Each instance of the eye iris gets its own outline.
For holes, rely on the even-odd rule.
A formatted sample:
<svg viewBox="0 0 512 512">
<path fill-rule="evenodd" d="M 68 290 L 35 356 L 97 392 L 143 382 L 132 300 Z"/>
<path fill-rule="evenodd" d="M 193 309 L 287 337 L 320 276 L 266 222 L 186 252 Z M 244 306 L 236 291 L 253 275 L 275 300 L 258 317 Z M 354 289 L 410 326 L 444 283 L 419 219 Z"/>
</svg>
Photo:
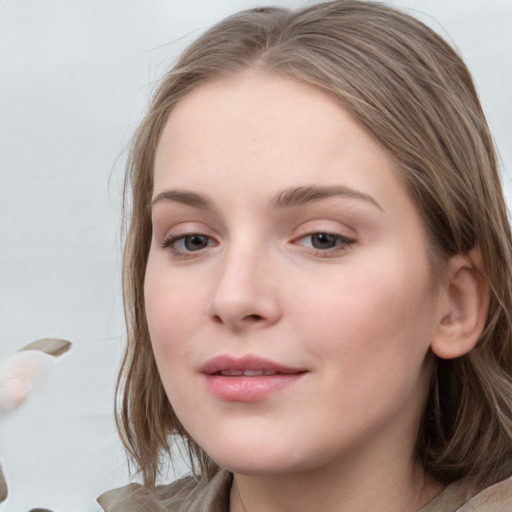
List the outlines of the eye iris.
<svg viewBox="0 0 512 512">
<path fill-rule="evenodd" d="M 205 248 L 208 244 L 208 237 L 201 235 L 192 235 L 185 238 L 183 242 L 186 249 L 190 251 L 196 251 Z"/>
<path fill-rule="evenodd" d="M 312 246 L 317 249 L 328 249 L 336 246 L 337 238 L 336 236 L 328 233 L 318 233 L 311 236 Z"/>
</svg>

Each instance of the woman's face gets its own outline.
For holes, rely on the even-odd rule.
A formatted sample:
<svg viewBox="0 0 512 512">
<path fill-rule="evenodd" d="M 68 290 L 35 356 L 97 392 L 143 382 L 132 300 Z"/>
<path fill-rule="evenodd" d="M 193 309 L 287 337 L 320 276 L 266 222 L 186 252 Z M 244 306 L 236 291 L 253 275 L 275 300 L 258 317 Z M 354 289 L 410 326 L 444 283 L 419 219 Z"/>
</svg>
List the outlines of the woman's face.
<svg viewBox="0 0 512 512">
<path fill-rule="evenodd" d="M 436 289 L 431 278 L 424 231 L 416 208 L 396 176 L 393 160 L 332 98 L 320 91 L 287 78 L 254 72 L 200 85 L 175 107 L 164 129 L 156 154 L 152 216 L 154 232 L 146 272 L 145 295 L 148 324 L 159 372 L 173 409 L 192 438 L 221 466 L 245 474 L 271 474 L 310 470 L 356 461 L 397 457 L 411 458 L 430 373 L 426 358 L 439 315 L 436 306 Z"/>
</svg>

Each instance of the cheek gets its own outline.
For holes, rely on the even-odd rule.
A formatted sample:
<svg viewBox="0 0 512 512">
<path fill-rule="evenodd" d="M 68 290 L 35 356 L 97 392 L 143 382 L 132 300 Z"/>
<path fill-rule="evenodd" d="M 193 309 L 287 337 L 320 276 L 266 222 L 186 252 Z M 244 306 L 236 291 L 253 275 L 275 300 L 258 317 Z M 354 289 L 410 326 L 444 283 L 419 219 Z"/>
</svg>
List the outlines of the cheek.
<svg viewBox="0 0 512 512">
<path fill-rule="evenodd" d="M 189 349 L 186 340 L 190 338 L 197 324 L 198 312 L 198 302 L 197 293 L 193 285 L 187 286 L 171 276 L 165 268 L 165 263 L 160 262 L 150 254 L 147 267 L 144 288 L 146 314 L 150 336 L 157 364 L 164 379 L 165 369 L 175 362 L 177 363 L 185 356 Z"/>
<path fill-rule="evenodd" d="M 401 361 L 412 356 L 421 361 L 427 352 L 435 323 L 435 303 L 432 295 L 427 264 L 423 265 L 421 261 L 414 271 L 409 261 L 402 259 L 395 252 L 388 255 L 379 255 L 378 264 L 366 260 L 354 265 L 325 281 L 325 286 L 302 284 L 302 292 L 289 294 L 297 298 L 292 306 L 303 320 L 303 326 L 310 333 L 316 333 L 320 343 L 314 349 L 329 352 L 346 361 L 350 361 L 353 368 L 364 368 L 369 360 L 390 356 L 390 364 L 394 364 L 393 359 Z"/>
<path fill-rule="evenodd" d="M 317 294 L 309 304 L 309 317 L 303 331 L 315 336 L 316 342 L 309 347 L 318 362 L 325 389 L 330 391 L 324 395 L 322 412 L 326 424 L 334 425 L 338 423 L 360 428 L 360 421 L 368 423 L 368 428 L 376 422 L 377 426 L 402 410 L 409 410 L 409 405 L 422 403 L 428 381 L 429 371 L 425 363 L 433 331 L 435 305 L 428 286 L 428 279 L 424 276 L 411 279 L 400 271 L 394 273 L 389 267 L 385 273 L 370 272 L 367 267 L 366 274 L 358 272 L 346 277 L 339 286 L 333 286 L 328 294 Z M 303 316 L 308 313 L 302 304 Z M 345 411 L 353 411 L 353 415 L 347 415 Z M 413 405 L 410 410 L 416 413 Z"/>
<path fill-rule="evenodd" d="M 195 347 L 191 341 L 197 328 L 198 309 L 198 300 L 193 286 L 185 286 L 181 283 L 171 278 L 162 266 L 153 264 L 149 259 L 144 288 L 146 313 L 151 342 L 160 378 L 169 400 L 175 411 L 188 409 L 186 404 L 194 400 L 194 396 L 197 392 L 193 385 L 183 386 L 183 382 L 189 382 L 189 363 L 193 356 Z"/>
</svg>

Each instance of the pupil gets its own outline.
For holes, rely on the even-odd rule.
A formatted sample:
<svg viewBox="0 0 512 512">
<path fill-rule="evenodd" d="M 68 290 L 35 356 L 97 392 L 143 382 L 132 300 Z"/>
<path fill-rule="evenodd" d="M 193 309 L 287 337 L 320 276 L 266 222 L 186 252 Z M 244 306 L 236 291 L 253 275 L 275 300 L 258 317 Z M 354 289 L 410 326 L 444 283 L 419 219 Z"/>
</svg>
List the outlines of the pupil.
<svg viewBox="0 0 512 512">
<path fill-rule="evenodd" d="M 207 236 L 199 235 L 191 235 L 193 236 L 185 237 L 184 244 L 187 250 L 192 251 L 198 250 L 203 248 L 207 246 L 208 242 Z"/>
<path fill-rule="evenodd" d="M 333 247 L 336 245 L 337 237 L 334 235 L 327 233 L 320 233 L 312 235 L 312 245 L 317 249 L 328 249 Z"/>
</svg>

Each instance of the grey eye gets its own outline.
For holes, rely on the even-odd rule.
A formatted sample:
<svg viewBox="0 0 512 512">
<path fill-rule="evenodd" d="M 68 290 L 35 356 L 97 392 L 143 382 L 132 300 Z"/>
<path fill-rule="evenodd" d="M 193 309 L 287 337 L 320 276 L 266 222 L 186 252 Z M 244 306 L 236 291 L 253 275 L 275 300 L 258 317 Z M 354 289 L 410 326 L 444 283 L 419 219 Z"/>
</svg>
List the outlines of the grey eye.
<svg viewBox="0 0 512 512">
<path fill-rule="evenodd" d="M 334 247 L 338 244 L 339 240 L 339 236 L 328 233 L 318 233 L 311 235 L 311 245 L 316 249 L 329 249 Z"/>
<path fill-rule="evenodd" d="M 191 235 L 183 238 L 183 244 L 184 248 L 188 251 L 195 251 L 200 250 L 208 246 L 209 242 L 209 238 L 203 235 Z"/>
</svg>

